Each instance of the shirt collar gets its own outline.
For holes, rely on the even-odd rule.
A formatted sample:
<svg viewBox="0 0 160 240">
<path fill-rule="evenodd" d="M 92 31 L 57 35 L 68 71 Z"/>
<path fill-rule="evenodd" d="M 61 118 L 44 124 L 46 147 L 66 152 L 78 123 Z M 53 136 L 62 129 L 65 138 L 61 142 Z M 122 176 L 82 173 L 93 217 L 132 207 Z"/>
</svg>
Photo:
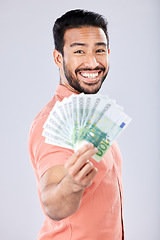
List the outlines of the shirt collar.
<svg viewBox="0 0 160 240">
<path fill-rule="evenodd" d="M 56 95 L 59 95 L 61 98 L 68 97 L 73 94 L 77 95 L 77 94 L 72 92 L 71 90 L 66 87 L 67 86 L 61 85 L 59 84 L 57 87 L 56 91 Z"/>
</svg>

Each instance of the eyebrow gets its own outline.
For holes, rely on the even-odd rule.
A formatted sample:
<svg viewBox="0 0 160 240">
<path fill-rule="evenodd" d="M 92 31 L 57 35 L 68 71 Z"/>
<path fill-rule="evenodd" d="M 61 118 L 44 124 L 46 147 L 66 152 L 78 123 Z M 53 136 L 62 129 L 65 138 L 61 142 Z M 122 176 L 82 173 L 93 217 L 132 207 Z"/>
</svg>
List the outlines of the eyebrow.
<svg viewBox="0 0 160 240">
<path fill-rule="evenodd" d="M 99 46 L 106 46 L 108 45 L 104 42 L 98 42 L 94 45 Z"/>
<path fill-rule="evenodd" d="M 70 47 L 79 46 L 88 46 L 88 44 L 76 42 L 75 42 L 71 44 L 70 43 Z M 97 46 L 106 46 L 108 45 L 104 42 L 98 42 L 94 45 Z"/>
<path fill-rule="evenodd" d="M 87 46 L 87 44 L 83 43 L 75 42 L 71 44 L 70 47 L 79 46 Z"/>
</svg>

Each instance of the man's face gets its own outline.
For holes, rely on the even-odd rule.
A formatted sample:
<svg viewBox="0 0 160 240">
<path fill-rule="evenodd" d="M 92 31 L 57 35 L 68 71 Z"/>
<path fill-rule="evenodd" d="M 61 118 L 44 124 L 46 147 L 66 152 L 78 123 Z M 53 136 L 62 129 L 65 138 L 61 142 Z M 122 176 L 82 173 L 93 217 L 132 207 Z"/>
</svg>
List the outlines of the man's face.
<svg viewBox="0 0 160 240">
<path fill-rule="evenodd" d="M 109 68 L 109 62 L 108 58 L 109 52 L 107 48 L 107 41 L 106 36 L 104 32 L 101 28 L 95 27 L 83 27 L 81 28 L 76 28 L 70 29 L 65 32 L 64 38 L 63 59 L 62 76 L 68 81 L 69 85 L 79 92 L 90 93 L 97 93 L 107 75 Z"/>
</svg>

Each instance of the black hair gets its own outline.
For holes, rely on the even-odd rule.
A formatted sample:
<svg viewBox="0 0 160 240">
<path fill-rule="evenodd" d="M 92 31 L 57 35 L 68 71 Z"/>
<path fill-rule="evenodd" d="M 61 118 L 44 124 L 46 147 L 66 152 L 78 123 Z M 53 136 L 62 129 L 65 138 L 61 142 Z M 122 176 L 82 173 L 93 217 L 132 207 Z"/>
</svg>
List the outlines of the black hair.
<svg viewBox="0 0 160 240">
<path fill-rule="evenodd" d="M 107 46 L 109 49 L 109 40 L 107 27 L 108 25 L 107 19 L 101 15 L 97 13 L 85 10 L 79 9 L 75 9 L 77 10 L 72 10 L 67 12 L 55 21 L 55 23 L 53 27 L 53 36 L 54 40 L 55 48 L 56 49 L 63 55 L 64 40 L 64 36 L 65 32 L 67 29 L 78 28 L 85 26 L 92 26 L 101 28 L 104 32 L 106 36 L 107 40 Z"/>
</svg>

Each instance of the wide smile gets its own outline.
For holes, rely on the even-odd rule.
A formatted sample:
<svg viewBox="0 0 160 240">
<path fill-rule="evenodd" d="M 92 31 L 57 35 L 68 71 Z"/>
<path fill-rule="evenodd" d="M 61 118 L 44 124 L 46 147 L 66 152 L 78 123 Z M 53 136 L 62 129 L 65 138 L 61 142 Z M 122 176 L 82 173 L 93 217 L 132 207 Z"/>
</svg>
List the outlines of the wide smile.
<svg viewBox="0 0 160 240">
<path fill-rule="evenodd" d="M 99 81 L 100 79 L 100 75 L 101 77 L 102 71 L 100 70 L 96 71 L 79 71 L 78 74 L 81 80 L 85 83 L 95 83 Z"/>
</svg>

